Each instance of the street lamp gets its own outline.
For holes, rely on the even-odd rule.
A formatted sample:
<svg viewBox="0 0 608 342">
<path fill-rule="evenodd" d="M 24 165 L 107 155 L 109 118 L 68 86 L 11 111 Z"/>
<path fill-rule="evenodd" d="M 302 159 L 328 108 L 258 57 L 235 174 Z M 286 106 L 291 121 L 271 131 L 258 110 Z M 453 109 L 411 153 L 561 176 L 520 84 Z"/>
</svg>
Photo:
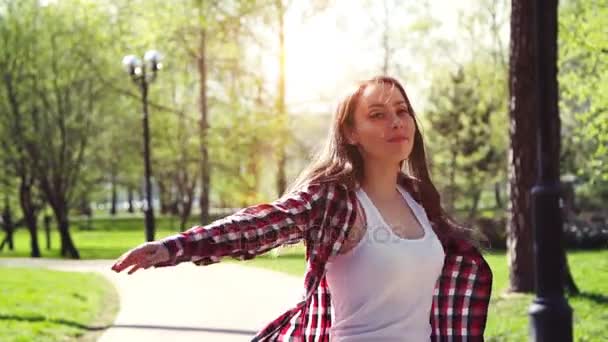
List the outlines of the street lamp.
<svg viewBox="0 0 608 342">
<path fill-rule="evenodd" d="M 564 276 L 564 265 L 562 236 L 563 224 L 559 204 L 561 189 L 559 179 L 559 141 L 554 141 L 560 139 L 559 124 L 557 77 L 557 0 L 536 0 L 534 4 L 535 8 L 535 21 L 533 42 L 536 52 L 536 89 L 538 133 L 537 157 L 538 173 L 537 181 L 531 192 L 534 240 L 536 296 L 529 309 L 531 334 L 531 340 L 538 342 L 572 342 L 572 310 L 564 296 L 563 290 Z"/>
<path fill-rule="evenodd" d="M 144 160 L 145 166 L 145 179 L 146 199 L 144 203 L 145 222 L 146 230 L 146 241 L 154 241 L 155 225 L 152 197 L 151 178 L 149 125 L 148 120 L 148 105 L 147 101 L 149 84 L 156 78 L 158 70 L 162 68 L 161 61 L 162 57 L 158 51 L 150 50 L 144 54 L 144 64 L 136 55 L 128 55 L 123 58 L 122 63 L 130 77 L 139 87 L 142 93 L 143 119 Z"/>
</svg>

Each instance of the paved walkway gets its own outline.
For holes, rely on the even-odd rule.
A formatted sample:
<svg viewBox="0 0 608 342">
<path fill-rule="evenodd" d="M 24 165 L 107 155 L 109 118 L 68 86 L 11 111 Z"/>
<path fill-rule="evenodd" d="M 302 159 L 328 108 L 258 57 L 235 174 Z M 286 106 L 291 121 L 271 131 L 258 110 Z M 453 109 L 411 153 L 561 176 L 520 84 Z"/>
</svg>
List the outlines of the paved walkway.
<svg viewBox="0 0 608 342">
<path fill-rule="evenodd" d="M 142 341 L 169 341 L 173 342 L 190 341 L 207 341 L 220 342 L 249 341 L 254 334 L 298 300 L 303 284 L 299 278 L 272 271 L 230 263 L 222 263 L 201 267 L 188 263 L 181 264 L 175 267 L 141 270 L 130 276 L 125 272 L 118 274 L 110 270 L 113 260 L 96 260 L 84 261 L 16 258 L 6 259 L 0 258 L 0 265 L 9 266 L 43 267 L 69 271 L 100 272 L 116 286 L 120 296 L 120 310 L 113 325 L 100 337 L 99 342 Z"/>
</svg>

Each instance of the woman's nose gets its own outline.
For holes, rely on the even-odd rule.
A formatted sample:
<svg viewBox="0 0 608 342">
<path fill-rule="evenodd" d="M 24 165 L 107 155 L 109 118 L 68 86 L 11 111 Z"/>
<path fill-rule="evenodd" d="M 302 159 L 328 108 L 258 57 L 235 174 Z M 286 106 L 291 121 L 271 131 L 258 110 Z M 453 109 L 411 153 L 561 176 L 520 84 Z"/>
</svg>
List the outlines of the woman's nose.
<svg viewBox="0 0 608 342">
<path fill-rule="evenodd" d="M 395 113 L 393 113 L 392 119 L 393 117 L 392 123 L 392 127 L 395 128 L 399 128 L 403 127 L 403 122 L 402 118 L 401 118 Z"/>
</svg>

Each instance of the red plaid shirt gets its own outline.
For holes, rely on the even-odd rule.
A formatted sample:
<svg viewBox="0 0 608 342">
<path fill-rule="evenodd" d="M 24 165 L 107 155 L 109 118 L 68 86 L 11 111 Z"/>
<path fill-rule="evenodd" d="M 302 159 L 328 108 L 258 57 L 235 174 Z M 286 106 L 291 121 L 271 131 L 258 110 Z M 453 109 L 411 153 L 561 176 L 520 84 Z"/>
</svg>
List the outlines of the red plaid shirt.
<svg viewBox="0 0 608 342">
<path fill-rule="evenodd" d="M 304 280 L 305 294 L 302 300 L 291 309 L 282 314 L 256 334 L 252 341 L 329 341 L 329 332 L 333 318 L 331 296 L 325 275 L 325 265 L 329 256 L 337 255 L 355 220 L 356 200 L 354 192 L 339 184 L 313 184 L 285 196 L 273 202 L 251 206 L 205 226 L 195 226 L 185 232 L 161 240 L 170 252 L 171 261 L 157 266 L 167 266 L 190 260 L 198 265 L 211 265 L 228 256 L 242 260 L 253 258 L 283 244 L 289 244 L 305 240 L 307 268 Z M 442 241 L 446 254 L 442 273 L 436 284 L 430 318 L 432 329 L 431 341 L 482 341 L 491 291 L 492 275 L 490 268 L 482 256 L 474 247 L 463 241 L 452 241 L 448 243 Z M 399 181 L 407 190 L 406 178 L 400 173 Z"/>
</svg>

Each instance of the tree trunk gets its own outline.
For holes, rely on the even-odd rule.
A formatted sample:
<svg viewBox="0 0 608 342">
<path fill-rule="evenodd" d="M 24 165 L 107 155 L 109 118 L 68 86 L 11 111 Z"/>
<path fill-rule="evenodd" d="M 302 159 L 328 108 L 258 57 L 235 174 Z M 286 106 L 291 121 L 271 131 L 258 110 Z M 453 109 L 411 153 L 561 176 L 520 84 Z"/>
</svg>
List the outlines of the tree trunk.
<svg viewBox="0 0 608 342">
<path fill-rule="evenodd" d="M 279 117 L 279 128 L 277 154 L 277 190 L 278 196 L 281 196 L 284 192 L 286 188 L 286 174 L 285 170 L 286 164 L 286 153 L 285 149 L 287 132 L 287 117 L 285 101 L 285 94 L 286 88 L 285 83 L 286 73 L 286 69 L 285 65 L 286 61 L 285 34 L 284 23 L 285 10 L 283 6 L 282 0 L 276 0 L 277 12 L 278 10 L 279 27 L 278 31 L 279 37 L 279 66 L 278 89 L 278 96 L 276 104 L 277 114 Z"/>
<path fill-rule="evenodd" d="M 507 222 L 507 251 L 510 273 L 510 292 L 532 292 L 534 288 L 532 225 L 530 191 L 535 182 L 537 172 L 536 167 L 537 125 L 535 112 L 536 108 L 536 98 L 529 94 L 535 94 L 536 71 L 532 62 L 536 58 L 532 38 L 534 18 L 533 3 L 525 0 L 512 0 L 510 61 L 509 78 L 510 104 L 509 112 L 510 118 L 509 183 L 510 201 Z"/>
<path fill-rule="evenodd" d="M 207 57 L 206 42 L 207 44 L 206 30 L 204 26 L 204 15 L 203 2 L 198 2 L 199 10 L 200 26 L 199 41 L 199 49 L 197 59 L 197 66 L 199 74 L 199 83 L 200 127 L 200 155 L 201 184 L 199 202 L 201 224 L 206 224 L 209 220 L 209 207 L 210 175 L 210 169 L 208 159 L 208 149 L 207 145 L 208 127 L 207 84 L 206 86 L 207 72 Z"/>
<path fill-rule="evenodd" d="M 56 218 L 57 226 L 60 236 L 60 246 L 61 256 L 70 258 L 75 259 L 80 259 L 79 253 L 71 237 L 69 230 L 69 222 L 67 210 L 67 205 L 60 204 L 53 206 L 53 210 Z"/>
<path fill-rule="evenodd" d="M 38 241 L 37 230 L 37 218 L 38 214 L 32 199 L 32 187 L 23 176 L 22 174 L 22 178 L 20 188 L 20 203 L 22 211 L 24 216 L 24 220 L 29 232 L 30 236 L 30 253 L 31 257 L 41 257 Z"/>
<path fill-rule="evenodd" d="M 110 215 L 115 216 L 117 211 L 116 206 L 117 208 L 117 191 L 116 186 L 117 188 L 116 181 L 116 175 L 112 174 L 111 179 L 111 202 Z"/>
<path fill-rule="evenodd" d="M 138 196 L 140 203 L 144 203 L 145 201 L 145 197 L 143 187 L 140 187 L 138 190 Z M 143 212 L 144 212 L 144 206 L 141 206 L 140 211 Z"/>
<path fill-rule="evenodd" d="M 160 207 L 160 214 L 165 215 L 169 213 L 170 209 L 171 198 L 168 189 L 168 179 L 160 175 L 158 183 L 158 195 Z"/>
<path fill-rule="evenodd" d="M 246 168 L 248 175 L 251 175 L 253 179 L 253 183 L 248 187 L 248 194 L 247 198 L 249 199 L 254 198 L 258 190 L 259 184 L 259 162 L 260 158 L 254 153 L 251 153 L 247 162 L 247 166 Z M 252 144 L 254 151 L 258 151 L 260 144 L 256 136 L 253 141 Z M 247 203 L 246 205 L 251 205 L 251 203 Z"/>
<path fill-rule="evenodd" d="M 37 215 L 32 215 L 26 214 L 24 216 L 26 225 L 27 225 L 30 236 L 30 256 L 36 258 L 41 256 L 38 240 L 37 229 Z"/>
<path fill-rule="evenodd" d="M 5 233 L 5 237 L 0 245 L 0 250 L 1 252 L 6 244 L 11 252 L 14 250 L 13 235 L 14 229 L 15 229 L 13 220 L 12 219 L 11 209 L 7 198 L 5 205 L 5 207 L 2 214 L 2 218 L 3 226 Z"/>
<path fill-rule="evenodd" d="M 128 187 L 128 210 L 126 210 L 130 213 L 134 213 L 133 198 L 134 200 L 133 188 L 130 184 Z"/>
<path fill-rule="evenodd" d="M 52 217 L 49 215 L 45 215 L 43 219 L 44 220 L 44 224 L 46 241 L 46 250 L 51 250 L 51 234 L 50 236 L 51 230 L 51 223 Z"/>
<path fill-rule="evenodd" d="M 500 186 L 501 185 L 500 182 L 496 182 L 494 185 L 494 191 L 496 207 L 499 208 L 503 208 L 503 202 L 502 202 Z"/>
<path fill-rule="evenodd" d="M 187 229 L 186 225 L 191 212 L 191 205 L 189 204 L 187 204 L 185 208 L 184 207 L 182 211 L 180 214 L 180 230 L 183 231 Z"/>
<path fill-rule="evenodd" d="M 450 162 L 450 168 L 449 189 L 449 193 L 448 191 L 449 197 L 447 203 L 448 209 L 447 207 L 448 212 L 454 213 L 455 209 L 456 182 L 455 178 L 456 174 L 456 164 L 457 152 L 456 150 L 452 150 Z"/>
<path fill-rule="evenodd" d="M 471 201 L 471 205 L 468 216 L 468 222 L 473 222 L 474 218 L 477 216 L 479 204 L 481 196 L 481 192 L 483 192 L 479 189 L 476 189 L 473 193 L 473 195 Z"/>
<path fill-rule="evenodd" d="M 187 187 L 186 192 L 180 201 L 180 205 L 181 209 L 179 215 L 180 213 L 180 227 L 182 231 L 186 229 L 186 224 L 189 217 L 190 217 L 192 206 L 194 194 L 194 190 L 196 186 L 196 180 L 193 180 L 192 185 Z"/>
</svg>

